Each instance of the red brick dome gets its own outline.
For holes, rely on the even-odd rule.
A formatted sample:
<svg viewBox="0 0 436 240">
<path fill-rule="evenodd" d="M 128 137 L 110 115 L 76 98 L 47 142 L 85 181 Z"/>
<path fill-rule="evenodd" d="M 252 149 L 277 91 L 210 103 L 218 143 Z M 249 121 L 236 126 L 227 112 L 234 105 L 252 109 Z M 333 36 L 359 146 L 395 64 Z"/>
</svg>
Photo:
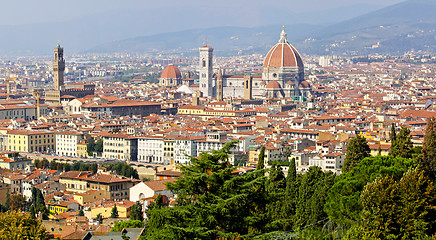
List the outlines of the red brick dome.
<svg viewBox="0 0 436 240">
<path fill-rule="evenodd" d="M 179 69 L 176 66 L 172 65 L 168 65 L 163 71 L 161 75 L 161 78 L 167 79 L 174 78 L 176 79 L 181 78 L 181 73 Z"/>
<path fill-rule="evenodd" d="M 270 67 L 274 68 L 285 67 L 299 67 L 303 68 L 303 63 L 300 55 L 296 49 L 287 41 L 287 35 L 283 27 L 283 31 L 281 33 L 281 37 L 278 43 L 274 46 L 271 49 L 268 53 L 265 58 L 263 67 Z"/>
</svg>

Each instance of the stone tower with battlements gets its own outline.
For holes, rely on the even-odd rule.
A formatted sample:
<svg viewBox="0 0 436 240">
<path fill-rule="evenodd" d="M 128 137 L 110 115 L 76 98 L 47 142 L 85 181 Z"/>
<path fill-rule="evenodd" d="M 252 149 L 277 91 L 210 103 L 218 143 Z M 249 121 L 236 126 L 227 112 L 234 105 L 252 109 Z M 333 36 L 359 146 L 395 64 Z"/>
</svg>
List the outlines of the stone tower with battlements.
<svg viewBox="0 0 436 240">
<path fill-rule="evenodd" d="M 54 59 L 52 63 L 54 75 L 54 89 L 57 90 L 61 90 L 61 86 L 65 85 L 64 84 L 64 75 L 65 65 L 65 61 L 63 57 L 63 48 L 61 48 L 59 44 L 58 44 L 56 48 L 54 50 Z"/>
</svg>

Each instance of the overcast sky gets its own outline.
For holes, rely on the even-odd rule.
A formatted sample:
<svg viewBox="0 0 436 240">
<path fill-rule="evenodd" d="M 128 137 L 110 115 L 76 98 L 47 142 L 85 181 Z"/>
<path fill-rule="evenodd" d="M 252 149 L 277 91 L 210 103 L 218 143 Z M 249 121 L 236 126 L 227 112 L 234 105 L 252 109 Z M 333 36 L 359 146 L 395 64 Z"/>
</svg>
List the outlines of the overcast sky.
<svg viewBox="0 0 436 240">
<path fill-rule="evenodd" d="M 0 0 L 0 25 L 16 25 L 32 23 L 51 22 L 63 21 L 107 12 L 113 12 L 122 9 L 148 9 L 152 8 L 161 11 L 166 8 L 173 10 L 179 8 L 190 8 L 192 12 L 199 11 L 213 11 L 217 6 L 224 7 L 236 14 L 240 11 L 245 13 L 252 8 L 258 9 L 262 8 L 272 12 L 276 9 L 287 9 L 291 12 L 296 13 L 302 13 L 312 11 L 324 11 L 328 9 L 343 7 L 349 5 L 361 4 L 376 5 L 382 7 L 401 2 L 404 0 L 305 0 L 301 1 L 289 0 L 221 0 L 217 1 L 213 0 L 113 0 L 75 0 L 71 1 L 53 0 Z M 188 12 L 185 14 L 192 14 Z"/>
</svg>

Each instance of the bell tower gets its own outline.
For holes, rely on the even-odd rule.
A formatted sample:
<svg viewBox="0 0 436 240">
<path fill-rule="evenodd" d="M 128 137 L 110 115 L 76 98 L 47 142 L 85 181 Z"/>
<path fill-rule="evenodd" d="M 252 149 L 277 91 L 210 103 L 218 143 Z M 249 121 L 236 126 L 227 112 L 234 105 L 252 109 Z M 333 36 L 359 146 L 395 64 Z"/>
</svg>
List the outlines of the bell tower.
<svg viewBox="0 0 436 240">
<path fill-rule="evenodd" d="M 201 92 L 202 92 L 204 97 L 213 97 L 213 85 L 212 81 L 213 69 L 213 48 L 208 46 L 204 46 L 200 48 L 199 47 L 200 57 L 199 74 L 200 86 L 199 88 Z"/>
<path fill-rule="evenodd" d="M 57 47 L 54 50 L 54 59 L 52 63 L 53 70 L 54 74 L 54 86 L 55 90 L 59 91 L 64 84 L 64 75 L 65 65 L 65 61 L 63 57 L 63 49 L 58 43 Z"/>
</svg>

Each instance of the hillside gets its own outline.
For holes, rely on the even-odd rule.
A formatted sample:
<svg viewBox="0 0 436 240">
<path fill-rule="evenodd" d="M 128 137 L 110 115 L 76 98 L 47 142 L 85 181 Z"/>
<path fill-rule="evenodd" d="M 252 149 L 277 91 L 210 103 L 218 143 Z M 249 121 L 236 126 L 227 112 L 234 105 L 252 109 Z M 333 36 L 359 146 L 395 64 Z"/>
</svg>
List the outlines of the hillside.
<svg viewBox="0 0 436 240">
<path fill-rule="evenodd" d="M 412 50 L 432 53 L 436 52 L 435 28 L 436 24 L 436 3 L 431 0 L 410 0 L 394 5 L 335 24 L 325 27 L 320 25 L 296 24 L 286 26 L 289 41 L 294 45 L 304 54 L 313 54 L 358 55 L 375 53 L 386 54 L 401 54 Z M 150 52 L 154 50 L 175 50 L 179 52 L 196 52 L 196 48 L 201 45 L 207 40 L 219 54 L 228 55 L 254 53 L 264 53 L 277 41 L 280 30 L 279 24 L 254 28 L 230 27 L 222 27 L 202 29 L 195 29 L 127 39 L 108 43 L 92 48 L 87 52 Z"/>
</svg>

